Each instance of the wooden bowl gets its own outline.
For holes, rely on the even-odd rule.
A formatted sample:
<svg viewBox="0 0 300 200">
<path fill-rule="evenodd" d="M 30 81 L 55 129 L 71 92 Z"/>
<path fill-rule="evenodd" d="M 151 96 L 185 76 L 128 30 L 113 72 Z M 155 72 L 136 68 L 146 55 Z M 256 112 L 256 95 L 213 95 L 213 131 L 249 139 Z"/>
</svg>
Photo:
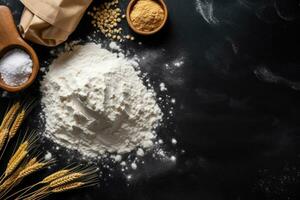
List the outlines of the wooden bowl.
<svg viewBox="0 0 300 200">
<path fill-rule="evenodd" d="M 161 30 L 166 23 L 168 16 L 168 10 L 166 5 L 164 1 L 165 0 L 154 0 L 156 1 L 160 4 L 164 11 L 165 15 L 163 22 L 158 28 L 154 30 L 149 32 L 147 31 L 143 31 L 136 29 L 132 22 L 130 18 L 130 14 L 134 6 L 137 2 L 139 0 L 131 0 L 128 5 L 127 7 L 126 14 L 127 21 L 131 29 L 135 32 L 142 35 L 151 35 L 156 33 Z"/>
<path fill-rule="evenodd" d="M 35 52 L 32 47 L 25 42 L 21 37 L 18 32 L 13 19 L 12 14 L 9 8 L 5 6 L 0 6 L 0 59 L 4 54 L 13 49 L 18 48 L 16 49 L 21 49 L 27 52 L 31 58 L 33 64 L 32 68 L 32 72 L 27 82 L 19 86 L 12 86 L 8 85 L 3 81 L 1 77 L 0 78 L 0 88 L 1 88 L 9 92 L 18 92 L 26 88 L 32 84 L 36 78 L 37 75 L 39 70 L 39 61 L 37 56 Z"/>
</svg>

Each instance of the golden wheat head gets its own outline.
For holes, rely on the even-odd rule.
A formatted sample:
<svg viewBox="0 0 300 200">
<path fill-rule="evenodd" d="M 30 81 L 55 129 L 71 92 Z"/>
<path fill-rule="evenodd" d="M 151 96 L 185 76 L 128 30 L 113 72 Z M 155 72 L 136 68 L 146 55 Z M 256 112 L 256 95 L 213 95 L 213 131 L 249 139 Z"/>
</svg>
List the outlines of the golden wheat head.
<svg viewBox="0 0 300 200">
<path fill-rule="evenodd" d="M 0 129 L 0 152 L 4 146 L 6 141 L 8 137 L 8 129 Z"/>
<path fill-rule="evenodd" d="M 86 184 L 83 182 L 76 182 L 74 183 L 73 183 L 65 185 L 52 189 L 51 192 L 57 193 L 66 191 L 78 188 Z"/>
<path fill-rule="evenodd" d="M 16 134 L 20 127 L 25 117 L 26 112 L 25 111 L 23 108 L 22 111 L 18 113 L 17 117 L 16 118 L 13 123 L 9 132 L 9 139 L 13 138 Z"/>
<path fill-rule="evenodd" d="M 61 170 L 54 173 L 48 176 L 41 181 L 41 184 L 42 182 L 44 184 L 49 183 L 66 175 L 71 171 L 67 169 L 64 170 Z"/>
<path fill-rule="evenodd" d="M 71 182 L 76 180 L 84 176 L 84 174 L 83 173 L 75 172 L 70 174 L 69 174 L 51 182 L 50 182 L 49 186 L 52 188 L 55 188 Z"/>
<path fill-rule="evenodd" d="M 20 102 L 15 103 L 12 107 L 11 105 L 11 107 L 7 113 L 6 114 L 1 124 L 1 128 L 8 128 L 9 126 L 12 122 L 16 114 L 16 113 L 21 106 Z"/>
</svg>

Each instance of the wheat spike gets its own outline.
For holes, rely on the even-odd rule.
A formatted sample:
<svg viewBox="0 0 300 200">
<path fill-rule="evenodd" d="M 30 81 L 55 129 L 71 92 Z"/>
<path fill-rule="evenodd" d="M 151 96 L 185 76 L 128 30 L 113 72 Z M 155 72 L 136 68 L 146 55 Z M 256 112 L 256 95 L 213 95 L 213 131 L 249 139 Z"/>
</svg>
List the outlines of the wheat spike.
<svg viewBox="0 0 300 200">
<path fill-rule="evenodd" d="M 26 165 L 25 168 L 29 167 L 35 164 L 36 162 L 37 164 L 37 157 L 32 158 Z"/>
<path fill-rule="evenodd" d="M 19 102 L 16 103 L 12 106 L 11 107 L 7 113 L 6 114 L 1 124 L 1 128 L 7 128 L 12 121 L 15 116 L 16 113 L 21 106 Z"/>
<path fill-rule="evenodd" d="M 19 113 L 18 114 L 14 122 L 11 127 L 10 131 L 9 132 L 9 139 L 13 138 L 19 129 L 24 119 L 25 115 L 25 113 L 26 113 L 24 109 L 21 109 L 23 110 Z"/>
<path fill-rule="evenodd" d="M 19 153 L 17 157 L 13 156 L 14 159 L 9 162 L 6 169 L 4 174 L 5 174 L 6 177 L 12 174 L 12 173 L 23 160 L 26 156 L 28 152 L 27 151 L 27 150 L 24 151 Z"/>
<path fill-rule="evenodd" d="M 51 192 L 57 193 L 66 191 L 78 188 L 84 185 L 86 183 L 82 182 L 76 182 L 74 183 L 73 183 L 62 186 L 52 189 Z"/>
<path fill-rule="evenodd" d="M 11 176 L 7 179 L 5 180 L 3 184 L 0 185 L 0 192 L 10 187 L 15 183 L 16 179 L 20 172 L 23 168 L 19 168 L 16 172 L 11 175 L 13 176 Z"/>
<path fill-rule="evenodd" d="M 0 152 L 4 146 L 6 141 L 8 137 L 8 129 L 0 129 Z"/>
<path fill-rule="evenodd" d="M 14 182 L 16 177 L 12 177 L 4 181 L 4 183 L 0 185 L 0 192 L 7 189 L 7 188 L 11 187 L 11 184 L 12 186 Z"/>
<path fill-rule="evenodd" d="M 45 166 L 46 166 L 46 163 L 43 163 L 37 162 L 32 165 L 27 167 L 20 172 L 17 178 L 17 179 L 21 179 L 41 169 Z"/>
<path fill-rule="evenodd" d="M 22 152 L 26 151 L 29 146 L 29 142 L 27 141 L 24 142 L 20 145 L 18 149 L 11 158 L 8 163 L 9 166 Z"/>
<path fill-rule="evenodd" d="M 8 179 L 4 181 L 3 184 L 0 185 L 0 192 L 8 188 L 10 188 L 8 187 L 12 184 L 13 180 L 14 179 Z"/>
<path fill-rule="evenodd" d="M 14 154 L 10 159 L 7 165 L 8 167 L 6 168 L 9 168 L 9 166 L 12 166 L 16 159 L 18 159 L 22 153 L 26 151 L 27 153 L 27 148 L 29 147 L 29 143 L 30 142 L 26 141 L 22 143 Z"/>
<path fill-rule="evenodd" d="M 67 175 L 60 178 L 51 182 L 50 182 L 49 186 L 52 188 L 55 188 L 71 182 L 82 177 L 83 176 L 85 175 L 82 173 L 73 173 L 68 175 Z"/>
<path fill-rule="evenodd" d="M 46 184 L 44 183 L 49 183 L 68 174 L 70 171 L 71 170 L 67 170 L 67 169 L 65 170 L 61 170 L 54 173 L 48 176 L 41 181 L 41 183 Z"/>
</svg>

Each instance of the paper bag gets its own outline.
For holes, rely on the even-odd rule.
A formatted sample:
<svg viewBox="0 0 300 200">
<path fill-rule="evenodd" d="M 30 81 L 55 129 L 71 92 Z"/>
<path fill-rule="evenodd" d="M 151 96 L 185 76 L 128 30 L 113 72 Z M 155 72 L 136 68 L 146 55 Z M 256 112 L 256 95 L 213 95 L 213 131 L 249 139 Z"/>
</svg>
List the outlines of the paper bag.
<svg viewBox="0 0 300 200">
<path fill-rule="evenodd" d="M 84 13 L 92 1 L 93 0 L 21 0 L 25 7 L 22 15 L 19 27 L 21 33 L 24 38 L 33 42 L 36 43 L 47 46 L 54 46 L 58 45 L 67 40 L 68 36 L 75 30 L 81 19 Z"/>
</svg>

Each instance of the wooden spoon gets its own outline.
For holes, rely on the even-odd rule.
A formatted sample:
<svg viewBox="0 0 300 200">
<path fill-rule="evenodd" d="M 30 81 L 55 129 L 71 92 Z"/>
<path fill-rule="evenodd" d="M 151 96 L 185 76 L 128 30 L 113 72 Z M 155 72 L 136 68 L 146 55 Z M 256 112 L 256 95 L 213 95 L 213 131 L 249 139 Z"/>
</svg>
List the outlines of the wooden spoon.
<svg viewBox="0 0 300 200">
<path fill-rule="evenodd" d="M 36 77 L 38 73 L 39 69 L 39 61 L 37 56 L 33 48 L 24 41 L 19 34 L 15 25 L 12 14 L 9 8 L 5 6 L 0 6 L 0 58 L 11 49 L 19 48 L 27 52 L 31 58 L 33 63 L 32 72 L 27 82 L 19 86 L 10 86 L 5 83 L 0 76 L 0 88 L 1 88 L 9 92 L 18 92 L 26 88 L 32 84 Z"/>
<path fill-rule="evenodd" d="M 127 21 L 132 30 L 137 33 L 143 35 L 151 35 L 155 33 L 156 33 L 161 30 L 166 23 L 168 16 L 168 10 L 166 5 L 164 1 L 165 0 L 154 0 L 157 1 L 159 3 L 164 11 L 165 17 L 164 15 L 164 19 L 161 25 L 156 29 L 152 31 L 148 32 L 142 31 L 137 29 L 133 24 L 130 17 L 130 14 L 134 6 L 139 0 L 131 0 L 128 5 L 127 7 L 126 14 Z"/>
</svg>

